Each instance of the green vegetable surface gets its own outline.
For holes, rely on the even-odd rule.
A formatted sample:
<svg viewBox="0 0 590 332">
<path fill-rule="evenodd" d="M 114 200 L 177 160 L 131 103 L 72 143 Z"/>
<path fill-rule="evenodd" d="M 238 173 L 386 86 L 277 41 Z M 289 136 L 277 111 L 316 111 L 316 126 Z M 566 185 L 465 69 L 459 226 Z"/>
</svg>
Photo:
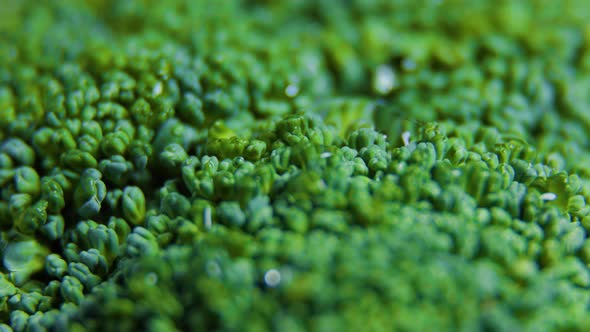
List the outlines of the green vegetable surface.
<svg viewBox="0 0 590 332">
<path fill-rule="evenodd" d="M 0 332 L 41 331 L 320 331 L 589 331 L 590 320 L 590 157 L 590 2 L 586 0 L 329 0 L 11 1 L 0 1 Z"/>
</svg>

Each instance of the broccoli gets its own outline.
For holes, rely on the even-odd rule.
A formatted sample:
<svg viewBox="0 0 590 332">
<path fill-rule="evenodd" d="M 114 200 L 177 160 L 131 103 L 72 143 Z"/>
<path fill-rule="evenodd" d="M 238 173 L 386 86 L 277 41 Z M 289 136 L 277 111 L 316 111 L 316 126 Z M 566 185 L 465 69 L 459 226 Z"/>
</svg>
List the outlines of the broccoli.
<svg viewBox="0 0 590 332">
<path fill-rule="evenodd" d="M 483 331 L 586 331 L 590 323 L 590 189 L 590 22 L 584 15 L 590 8 L 588 1 L 493 1 L 284 0 L 54 1 L 41 4 L 28 0 L 4 5 L 0 27 L 0 331 Z"/>
</svg>

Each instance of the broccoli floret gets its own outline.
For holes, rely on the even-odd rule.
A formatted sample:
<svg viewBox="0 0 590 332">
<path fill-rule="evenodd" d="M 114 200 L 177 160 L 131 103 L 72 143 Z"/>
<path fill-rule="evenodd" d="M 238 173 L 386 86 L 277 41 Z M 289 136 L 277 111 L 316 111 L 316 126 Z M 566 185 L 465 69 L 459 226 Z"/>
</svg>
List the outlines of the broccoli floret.
<svg viewBox="0 0 590 332">
<path fill-rule="evenodd" d="M 590 142 L 587 133 L 590 129 L 590 34 L 584 12 L 590 10 L 588 1 L 431 1 L 343 0 L 113 1 L 62 1 L 42 3 L 28 0 L 4 6 L 0 24 L 0 331 L 360 331 L 585 331 L 590 324 Z"/>
</svg>

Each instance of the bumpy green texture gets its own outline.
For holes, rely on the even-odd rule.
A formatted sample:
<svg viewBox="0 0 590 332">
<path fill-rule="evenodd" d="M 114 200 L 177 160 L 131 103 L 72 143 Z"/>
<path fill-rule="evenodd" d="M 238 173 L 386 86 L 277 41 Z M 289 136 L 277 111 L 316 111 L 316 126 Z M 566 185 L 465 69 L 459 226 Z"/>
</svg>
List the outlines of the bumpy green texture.
<svg viewBox="0 0 590 332">
<path fill-rule="evenodd" d="M 0 1 L 0 331 L 288 331 L 587 331 L 590 324 L 590 179 L 590 1 L 384 0 L 230 0 L 30 1 Z"/>
</svg>

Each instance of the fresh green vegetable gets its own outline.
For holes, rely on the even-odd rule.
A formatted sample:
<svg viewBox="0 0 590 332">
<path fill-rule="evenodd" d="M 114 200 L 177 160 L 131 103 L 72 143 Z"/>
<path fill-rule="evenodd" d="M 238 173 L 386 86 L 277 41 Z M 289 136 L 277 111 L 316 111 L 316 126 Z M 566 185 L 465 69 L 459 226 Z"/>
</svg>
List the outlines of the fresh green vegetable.
<svg viewBox="0 0 590 332">
<path fill-rule="evenodd" d="M 1 4 L 0 17 L 0 331 L 586 331 L 590 325 L 590 122 L 590 26 L 588 1 L 346 0 L 235 0 L 25 1 Z"/>
</svg>

